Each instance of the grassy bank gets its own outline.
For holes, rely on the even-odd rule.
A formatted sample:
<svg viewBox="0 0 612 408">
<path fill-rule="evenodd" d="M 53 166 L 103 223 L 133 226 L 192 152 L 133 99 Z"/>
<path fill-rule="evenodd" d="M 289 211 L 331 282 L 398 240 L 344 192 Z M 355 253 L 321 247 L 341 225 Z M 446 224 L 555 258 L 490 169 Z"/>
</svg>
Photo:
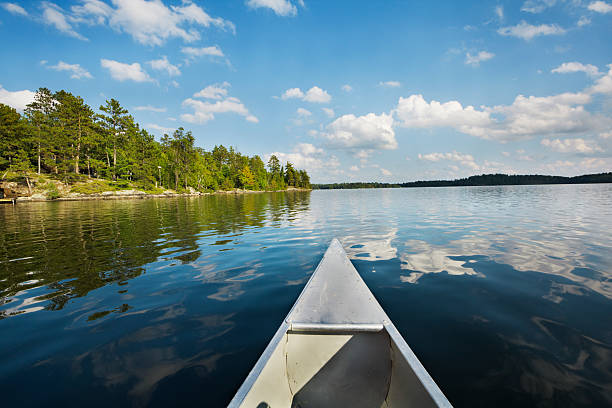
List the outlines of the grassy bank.
<svg viewBox="0 0 612 408">
<path fill-rule="evenodd" d="M 241 189 L 223 190 L 213 190 L 207 189 L 199 191 L 193 188 L 175 190 L 157 187 L 127 180 L 119 180 L 115 181 L 83 177 L 67 183 L 45 174 L 30 174 L 27 180 L 20 174 L 8 172 L 0 182 L 0 192 L 4 193 L 5 198 L 15 198 L 19 201 L 75 200 L 84 199 L 109 199 L 132 198 L 187 196 L 211 194 L 227 194 L 258 193 L 265 192 L 260 190 L 245 190 Z M 304 191 L 309 190 L 290 187 L 283 191 Z"/>
</svg>

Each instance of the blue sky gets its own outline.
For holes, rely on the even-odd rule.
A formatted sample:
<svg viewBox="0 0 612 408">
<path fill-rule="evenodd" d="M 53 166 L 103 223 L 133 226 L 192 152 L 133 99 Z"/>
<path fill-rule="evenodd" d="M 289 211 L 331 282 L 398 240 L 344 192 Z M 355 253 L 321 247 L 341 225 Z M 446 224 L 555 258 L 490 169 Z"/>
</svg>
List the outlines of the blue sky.
<svg viewBox="0 0 612 408">
<path fill-rule="evenodd" d="M 149 0 L 0 1 L 0 34 L 4 40 L 0 49 L 0 101 L 22 110 L 38 87 L 67 90 L 83 97 L 94 109 L 111 97 L 118 99 L 142 126 L 158 136 L 180 126 L 193 131 L 198 145 L 210 150 L 216 144 L 232 145 L 245 154 L 276 155 L 310 171 L 313 182 L 356 181 L 402 181 L 461 177 L 490 172 L 559 174 L 566 175 L 612 171 L 612 39 L 612 1 L 550 0 L 459 2 L 247 0 L 207 1 Z"/>
</svg>

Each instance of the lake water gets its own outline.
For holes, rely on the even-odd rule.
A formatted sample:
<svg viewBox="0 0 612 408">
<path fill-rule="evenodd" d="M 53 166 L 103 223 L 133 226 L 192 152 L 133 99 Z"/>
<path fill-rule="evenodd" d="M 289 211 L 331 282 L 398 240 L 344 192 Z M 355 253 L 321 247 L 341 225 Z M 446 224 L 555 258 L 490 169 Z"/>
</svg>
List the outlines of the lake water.
<svg viewBox="0 0 612 408">
<path fill-rule="evenodd" d="M 297 192 L 168 199 L 34 203 L 0 207 L 0 391 L 2 406 L 225 406 L 237 390 L 301 291 L 333 237 L 339 237 L 356 268 L 428 371 L 455 407 L 548 406 L 612 406 L 612 185 L 577 185 L 392 189 Z"/>
</svg>

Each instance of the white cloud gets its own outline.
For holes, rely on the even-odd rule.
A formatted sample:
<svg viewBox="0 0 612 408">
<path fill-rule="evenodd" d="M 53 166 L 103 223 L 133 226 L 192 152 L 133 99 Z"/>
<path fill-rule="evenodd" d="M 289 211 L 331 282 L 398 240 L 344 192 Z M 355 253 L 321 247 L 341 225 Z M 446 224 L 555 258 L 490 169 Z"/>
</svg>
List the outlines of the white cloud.
<svg viewBox="0 0 612 408">
<path fill-rule="evenodd" d="M 247 0 L 246 2 L 247 6 L 253 9 L 262 8 L 268 8 L 272 10 L 279 16 L 295 16 L 297 13 L 297 7 L 287 0 Z M 303 0 L 298 0 L 298 4 L 304 8 Z"/>
<path fill-rule="evenodd" d="M 381 81 L 380 83 L 379 81 L 379 86 L 388 87 L 393 88 L 402 86 L 400 85 L 402 84 L 398 81 Z"/>
<path fill-rule="evenodd" d="M 606 14 L 612 11 L 612 5 L 609 4 L 603 1 L 594 1 L 589 4 L 587 8 L 592 11 L 599 13 Z"/>
<path fill-rule="evenodd" d="M 281 97 L 284 100 L 296 98 L 301 99 L 304 97 L 304 93 L 302 92 L 300 88 L 290 88 L 285 91 Z"/>
<path fill-rule="evenodd" d="M 565 153 L 578 153 L 589 154 L 602 151 L 601 147 L 591 141 L 585 140 L 581 138 L 575 138 L 571 139 L 553 139 L 555 140 L 544 139 L 540 142 L 543 146 L 547 147 L 556 152 Z"/>
<path fill-rule="evenodd" d="M 47 2 L 43 2 L 42 5 L 43 9 L 42 20 L 45 24 L 53 26 L 58 30 L 72 37 L 85 41 L 88 39 L 75 31 L 71 23 L 63 10 L 55 4 Z"/>
<path fill-rule="evenodd" d="M 504 16 L 504 13 L 503 6 L 499 5 L 498 4 L 495 8 L 495 13 L 497 17 L 499 20 L 503 20 Z"/>
<path fill-rule="evenodd" d="M 12 14 L 24 16 L 28 16 L 28 13 L 24 8 L 17 4 L 13 3 L 7 3 L 9 2 L 0 4 L 0 6 L 10 13 Z"/>
<path fill-rule="evenodd" d="M 292 88 L 288 89 L 281 95 L 281 99 L 285 100 L 290 99 L 301 99 L 308 102 L 315 103 L 327 103 L 331 100 L 331 96 L 326 91 L 322 89 L 317 86 L 314 86 L 305 93 L 299 88 Z"/>
<path fill-rule="evenodd" d="M 156 107 L 149 105 L 145 105 L 147 106 L 138 106 L 134 107 L 134 110 L 137 111 L 147 111 L 161 113 L 161 112 L 165 112 L 168 110 L 164 107 Z"/>
<path fill-rule="evenodd" d="M 182 102 L 182 106 L 192 108 L 194 112 L 181 115 L 181 119 L 190 123 L 198 123 L 202 124 L 214 119 L 216 114 L 227 113 L 235 113 L 245 117 L 245 120 L 254 123 L 259 123 L 258 118 L 251 114 L 242 102 L 238 98 L 227 95 L 227 88 L 231 85 L 225 81 L 224 83 L 211 85 L 203 89 L 193 96 L 196 97 L 215 100 L 215 102 L 202 101 L 190 98 L 187 99 Z"/>
<path fill-rule="evenodd" d="M 564 34 L 566 30 L 555 24 L 544 24 L 536 26 L 529 24 L 522 20 L 520 23 L 514 26 L 504 27 L 498 29 L 498 33 L 503 36 L 510 36 L 520 38 L 526 41 L 528 41 L 538 36 L 551 35 L 559 35 Z"/>
<path fill-rule="evenodd" d="M 612 94 L 612 64 L 608 64 L 609 71 L 604 76 L 596 80 L 595 84 L 590 88 L 588 90 L 589 92 L 594 93 L 608 94 Z"/>
<path fill-rule="evenodd" d="M 599 137 L 603 139 L 607 139 L 612 138 L 612 131 L 607 131 L 609 132 L 603 132 L 599 134 Z"/>
<path fill-rule="evenodd" d="M 326 131 L 321 134 L 327 141 L 330 147 L 348 150 L 358 157 L 363 158 L 367 157 L 369 153 L 374 150 L 392 150 L 398 147 L 393 128 L 393 116 L 383 113 L 380 116 L 370 112 L 369 114 L 357 117 L 352 114 L 345 115 L 338 118 L 331 123 L 326 127 Z"/>
<path fill-rule="evenodd" d="M 148 82 L 152 81 L 146 71 L 144 71 L 139 63 L 135 63 L 129 64 L 107 59 L 101 59 L 101 67 L 108 69 L 113 79 L 123 82 L 127 80 L 137 82 Z"/>
<path fill-rule="evenodd" d="M 380 170 L 383 175 L 383 176 L 387 176 L 387 177 L 392 175 L 392 172 L 384 168 L 380 168 Z"/>
<path fill-rule="evenodd" d="M 612 125 L 612 119 L 600 114 L 591 114 L 583 107 L 591 101 L 590 93 L 582 93 L 570 93 L 541 97 L 518 95 L 512 104 L 489 107 L 483 106 L 479 110 L 471 106 L 463 107 L 457 100 L 443 103 L 436 101 L 427 102 L 421 95 L 412 95 L 407 98 L 400 98 L 397 107 L 393 112 L 399 120 L 400 125 L 409 128 L 451 127 L 463 133 L 486 139 L 493 139 L 503 141 L 525 139 L 537 136 L 569 134 L 577 134 L 600 131 Z M 607 91 L 612 92 L 612 74 L 610 74 L 610 83 L 604 82 L 605 77 L 600 79 L 593 88 L 600 92 Z"/>
<path fill-rule="evenodd" d="M 351 92 L 353 89 L 350 85 L 346 84 L 342 86 L 341 89 L 346 92 Z"/>
<path fill-rule="evenodd" d="M 453 151 L 454 152 L 440 153 L 418 154 L 418 157 L 420 160 L 433 162 L 448 161 L 456 162 L 472 170 L 479 170 L 480 166 L 476 164 L 473 156 Z"/>
<path fill-rule="evenodd" d="M 71 73 L 70 77 L 74 79 L 89 79 L 94 78 L 87 70 L 83 68 L 78 64 L 69 64 L 60 60 L 57 64 L 52 66 L 48 66 L 48 68 L 58 71 L 67 71 Z"/>
<path fill-rule="evenodd" d="M 181 52 L 186 55 L 189 60 L 194 60 L 197 58 L 205 56 L 216 57 L 224 57 L 224 53 L 219 47 L 215 45 L 215 46 L 202 47 L 196 48 L 198 47 L 182 47 Z"/>
<path fill-rule="evenodd" d="M 306 170 L 310 175 L 317 174 L 327 177 L 331 174 L 336 174 L 340 165 L 339 160 L 333 155 L 328 155 L 324 150 L 309 143 L 300 143 L 294 147 L 290 153 L 278 152 L 273 152 L 265 156 L 267 161 L 271 155 L 275 155 L 282 162 L 291 162 L 295 167 Z"/>
<path fill-rule="evenodd" d="M 308 117 L 312 115 L 312 113 L 308 110 L 300 107 L 300 108 L 297 109 L 297 115 L 300 117 Z"/>
<path fill-rule="evenodd" d="M 524 12 L 534 13 L 534 14 L 543 12 L 546 9 L 555 5 L 556 0 L 526 0 L 520 10 Z"/>
<path fill-rule="evenodd" d="M 173 133 L 175 129 L 173 128 L 164 127 L 156 124 L 146 124 L 146 126 L 145 126 L 147 129 L 157 131 L 154 133 L 162 134 L 160 135 L 167 134 L 171 134 Z"/>
<path fill-rule="evenodd" d="M 323 112 L 330 118 L 333 118 L 335 115 L 335 113 L 333 109 L 331 108 L 324 108 L 326 107 L 322 108 Z"/>
<path fill-rule="evenodd" d="M 170 63 L 166 56 L 162 56 L 162 58 L 160 59 L 148 61 L 148 63 L 152 69 L 160 71 L 166 71 L 169 76 L 178 76 L 182 74 L 178 66 L 174 65 Z"/>
<path fill-rule="evenodd" d="M 331 100 L 331 96 L 324 90 L 316 86 L 314 86 L 307 91 L 303 99 L 305 101 L 315 103 L 327 103 Z"/>
<path fill-rule="evenodd" d="M 349 169 L 350 171 L 355 172 L 359 171 L 359 167 L 355 165 L 352 165 Z"/>
<path fill-rule="evenodd" d="M 596 66 L 589 64 L 584 64 L 577 62 L 567 62 L 560 65 L 560 66 L 550 71 L 553 73 L 568 73 L 583 72 L 590 76 L 599 76 L 600 72 Z"/>
<path fill-rule="evenodd" d="M 227 81 L 220 84 L 209 85 L 193 95 L 195 97 L 218 100 L 226 98 L 228 94 L 227 88 L 231 86 Z"/>
<path fill-rule="evenodd" d="M 34 101 L 35 93 L 29 90 L 13 91 L 9 91 L 5 89 L 0 84 L 0 103 L 10 106 L 22 113 L 28 104 Z"/>
<path fill-rule="evenodd" d="M 98 0 L 82 0 L 84 4 L 70 8 L 72 12 L 71 20 L 80 23 L 106 25 L 119 32 L 130 34 L 134 40 L 144 45 L 157 46 L 163 45 L 168 39 L 179 38 L 186 42 L 193 42 L 200 39 L 199 27 L 209 28 L 213 26 L 223 30 L 235 32 L 234 24 L 221 18 L 213 18 L 197 5 L 187 0 L 180 5 L 167 7 L 161 0 L 112 0 L 112 6 Z"/>
<path fill-rule="evenodd" d="M 578 28 L 579 27 L 582 27 L 590 24 L 591 23 L 591 19 L 585 16 L 581 16 L 577 23 Z"/>
<path fill-rule="evenodd" d="M 451 127 L 459 129 L 465 133 L 470 133 L 471 129 L 485 127 L 491 124 L 490 113 L 476 110 L 472 105 L 464 107 L 457 101 L 452 101 L 441 103 L 436 101 L 426 102 L 422 95 L 412 95 L 407 98 L 400 97 L 398 103 L 397 107 L 394 111 L 402 126 L 416 128 L 445 127 Z"/>
<path fill-rule="evenodd" d="M 465 63 L 466 65 L 470 65 L 474 67 L 479 66 L 480 62 L 486 61 L 492 59 L 495 55 L 496 54 L 485 51 L 481 51 L 476 54 L 477 55 L 472 55 L 468 52 L 466 55 Z"/>
</svg>

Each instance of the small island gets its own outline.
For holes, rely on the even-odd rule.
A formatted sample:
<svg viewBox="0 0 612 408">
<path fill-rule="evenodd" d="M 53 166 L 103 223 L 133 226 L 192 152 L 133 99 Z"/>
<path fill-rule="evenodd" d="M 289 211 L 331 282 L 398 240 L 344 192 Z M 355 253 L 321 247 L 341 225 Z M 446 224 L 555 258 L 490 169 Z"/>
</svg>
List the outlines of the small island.
<svg viewBox="0 0 612 408">
<path fill-rule="evenodd" d="M 179 127 L 170 135 L 164 134 L 160 141 L 140 126 L 123 106 L 115 99 L 107 100 L 98 114 L 80 97 L 63 90 L 55 92 L 41 87 L 36 93 L 34 101 L 28 105 L 22 115 L 8 105 L 0 104 L 0 199 L 25 201 L 162 197 L 219 193 L 236 193 L 311 189 L 309 175 L 305 170 L 297 169 L 289 161 L 283 165 L 275 155 L 270 156 L 267 165 L 258 154 L 250 157 L 220 144 L 209 151 L 194 145 L 195 139 L 192 132 Z"/>
</svg>

